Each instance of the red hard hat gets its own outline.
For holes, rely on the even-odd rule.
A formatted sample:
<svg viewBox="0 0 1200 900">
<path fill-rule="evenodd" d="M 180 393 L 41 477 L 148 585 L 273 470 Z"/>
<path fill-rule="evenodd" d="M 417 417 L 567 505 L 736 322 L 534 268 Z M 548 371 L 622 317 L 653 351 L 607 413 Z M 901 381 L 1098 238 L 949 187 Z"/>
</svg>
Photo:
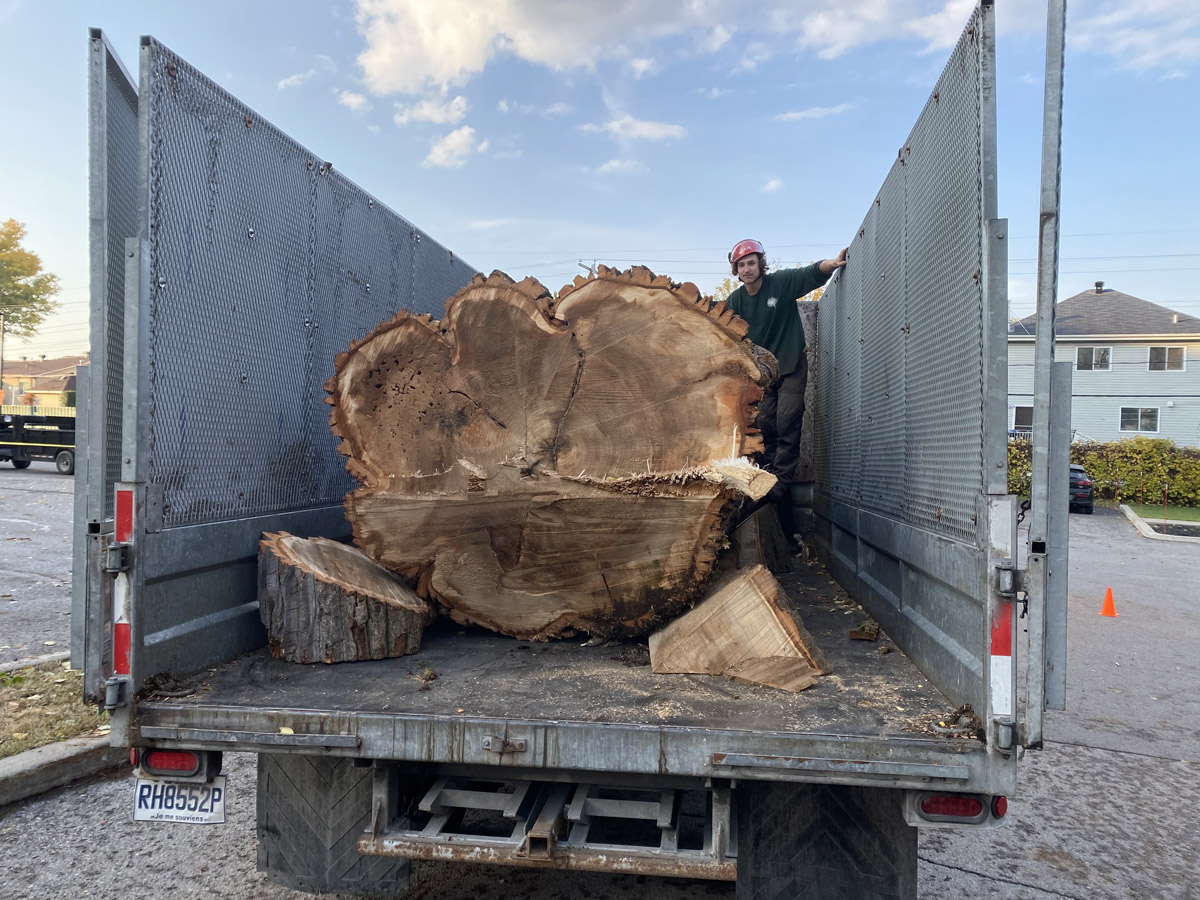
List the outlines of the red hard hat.
<svg viewBox="0 0 1200 900">
<path fill-rule="evenodd" d="M 756 253 L 765 256 L 765 251 L 761 243 L 752 239 L 746 239 L 738 242 L 729 255 L 729 260 L 733 274 L 737 274 L 737 262 L 742 258 L 750 254 Z"/>
</svg>

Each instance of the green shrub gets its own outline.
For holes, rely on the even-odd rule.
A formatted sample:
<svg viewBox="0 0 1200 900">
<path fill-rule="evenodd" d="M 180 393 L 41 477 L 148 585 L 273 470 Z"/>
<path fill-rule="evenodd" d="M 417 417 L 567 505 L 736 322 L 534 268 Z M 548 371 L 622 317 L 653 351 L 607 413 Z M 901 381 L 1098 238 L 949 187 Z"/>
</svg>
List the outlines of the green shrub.
<svg viewBox="0 0 1200 900">
<path fill-rule="evenodd" d="M 1181 506 L 1200 506 L 1200 449 L 1176 446 L 1171 440 L 1137 436 L 1113 442 L 1081 442 L 1072 444 L 1069 453 L 1071 462 L 1083 465 L 1094 482 L 1095 498 L 1124 502 L 1161 502 L 1165 485 L 1170 503 Z M 1032 446 L 1029 441 L 1015 440 L 1008 443 L 1008 488 L 1010 493 L 1028 497 L 1030 489 L 1031 456 Z"/>
</svg>

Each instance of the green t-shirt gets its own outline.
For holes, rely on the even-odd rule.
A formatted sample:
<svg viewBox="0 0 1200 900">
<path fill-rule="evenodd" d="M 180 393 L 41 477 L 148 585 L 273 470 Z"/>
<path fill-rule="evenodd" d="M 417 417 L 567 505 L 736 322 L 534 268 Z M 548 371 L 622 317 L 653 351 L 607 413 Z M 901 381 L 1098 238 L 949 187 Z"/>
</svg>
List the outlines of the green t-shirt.
<svg viewBox="0 0 1200 900">
<path fill-rule="evenodd" d="M 748 337 L 754 343 L 770 351 L 778 359 L 780 377 L 796 372 L 805 347 L 805 336 L 796 301 L 829 280 L 829 276 L 821 272 L 818 262 L 803 268 L 782 270 L 764 274 L 758 292 L 750 297 L 743 284 L 731 293 L 726 302 L 734 312 L 749 323 Z"/>
</svg>

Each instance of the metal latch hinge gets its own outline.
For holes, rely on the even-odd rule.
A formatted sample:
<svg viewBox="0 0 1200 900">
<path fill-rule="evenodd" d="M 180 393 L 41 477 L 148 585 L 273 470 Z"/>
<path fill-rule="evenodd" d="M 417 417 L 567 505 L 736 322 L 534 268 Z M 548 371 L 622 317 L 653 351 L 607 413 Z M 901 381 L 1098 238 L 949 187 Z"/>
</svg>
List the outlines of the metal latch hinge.
<svg viewBox="0 0 1200 900">
<path fill-rule="evenodd" d="M 516 752 L 523 752 L 526 748 L 526 741 L 523 739 L 510 739 L 498 736 L 484 736 L 482 740 L 482 748 L 489 751 L 501 754 Z"/>
<path fill-rule="evenodd" d="M 130 565 L 129 544 L 110 544 L 105 549 L 104 568 L 106 573 L 113 574 L 129 571 Z"/>
<path fill-rule="evenodd" d="M 119 676 L 112 676 L 105 681 L 104 685 L 105 709 L 110 711 L 129 704 L 129 679 Z"/>
<path fill-rule="evenodd" d="M 1024 573 L 1017 568 L 1015 560 L 1008 558 L 1003 558 L 995 561 L 996 579 L 995 589 L 1001 595 L 1007 598 L 1015 598 L 1017 593 L 1024 590 Z"/>
</svg>

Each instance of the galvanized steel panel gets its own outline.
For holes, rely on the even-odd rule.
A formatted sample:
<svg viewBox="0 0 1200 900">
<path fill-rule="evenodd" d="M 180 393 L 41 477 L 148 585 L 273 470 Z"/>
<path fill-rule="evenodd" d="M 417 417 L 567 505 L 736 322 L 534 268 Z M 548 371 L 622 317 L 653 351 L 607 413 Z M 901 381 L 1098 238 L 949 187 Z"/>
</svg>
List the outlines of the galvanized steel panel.
<svg viewBox="0 0 1200 900">
<path fill-rule="evenodd" d="M 333 373 L 333 356 L 403 307 L 434 312 L 473 275 L 473 269 L 365 193 L 160 44 L 148 42 L 148 115 L 150 299 L 148 482 L 162 487 L 164 528 L 336 504 L 352 486 L 329 430 L 323 383 Z M 420 257 L 413 247 L 417 243 L 431 249 Z"/>
<path fill-rule="evenodd" d="M 100 29 L 88 31 L 89 204 L 90 307 L 89 326 L 90 366 L 79 375 L 73 544 L 72 621 L 72 663 L 84 669 L 85 695 L 99 695 L 107 656 L 103 587 L 87 563 L 95 563 L 99 536 L 113 516 L 113 485 L 120 479 L 123 395 L 125 239 L 137 235 L 138 131 L 138 90 Z"/>
<path fill-rule="evenodd" d="M 354 487 L 331 431 L 323 384 L 334 372 L 334 357 L 402 308 L 440 315 L 446 300 L 471 279 L 474 269 L 355 185 L 155 40 L 143 38 L 139 132 L 142 180 L 127 190 L 129 200 L 142 200 L 143 274 L 127 292 L 136 323 L 125 342 L 144 341 L 129 381 L 133 409 L 125 428 L 134 481 L 142 482 L 161 520 L 144 519 L 135 607 L 135 681 L 160 671 L 188 671 L 263 644 L 255 606 L 255 565 L 259 532 L 283 524 L 292 534 L 343 537 L 348 530 L 340 509 L 345 494 Z M 205 543 L 205 562 L 167 551 L 176 533 Z"/>
<path fill-rule="evenodd" d="M 851 245 L 848 264 L 820 299 L 819 378 L 836 386 L 819 397 L 815 500 L 819 541 L 839 578 L 864 597 L 886 628 L 951 699 L 986 709 L 986 613 L 989 559 L 980 516 L 985 488 L 984 472 L 998 415 L 985 415 L 1004 395 L 988 396 L 984 369 L 996 352 L 1003 356 L 1006 335 L 986 326 L 985 223 L 994 206 L 995 159 L 989 134 L 994 125 L 994 57 L 990 51 L 994 24 L 991 8 L 977 8 Z M 967 554 L 910 554 L 910 550 L 933 539 L 961 544 Z"/>
</svg>

